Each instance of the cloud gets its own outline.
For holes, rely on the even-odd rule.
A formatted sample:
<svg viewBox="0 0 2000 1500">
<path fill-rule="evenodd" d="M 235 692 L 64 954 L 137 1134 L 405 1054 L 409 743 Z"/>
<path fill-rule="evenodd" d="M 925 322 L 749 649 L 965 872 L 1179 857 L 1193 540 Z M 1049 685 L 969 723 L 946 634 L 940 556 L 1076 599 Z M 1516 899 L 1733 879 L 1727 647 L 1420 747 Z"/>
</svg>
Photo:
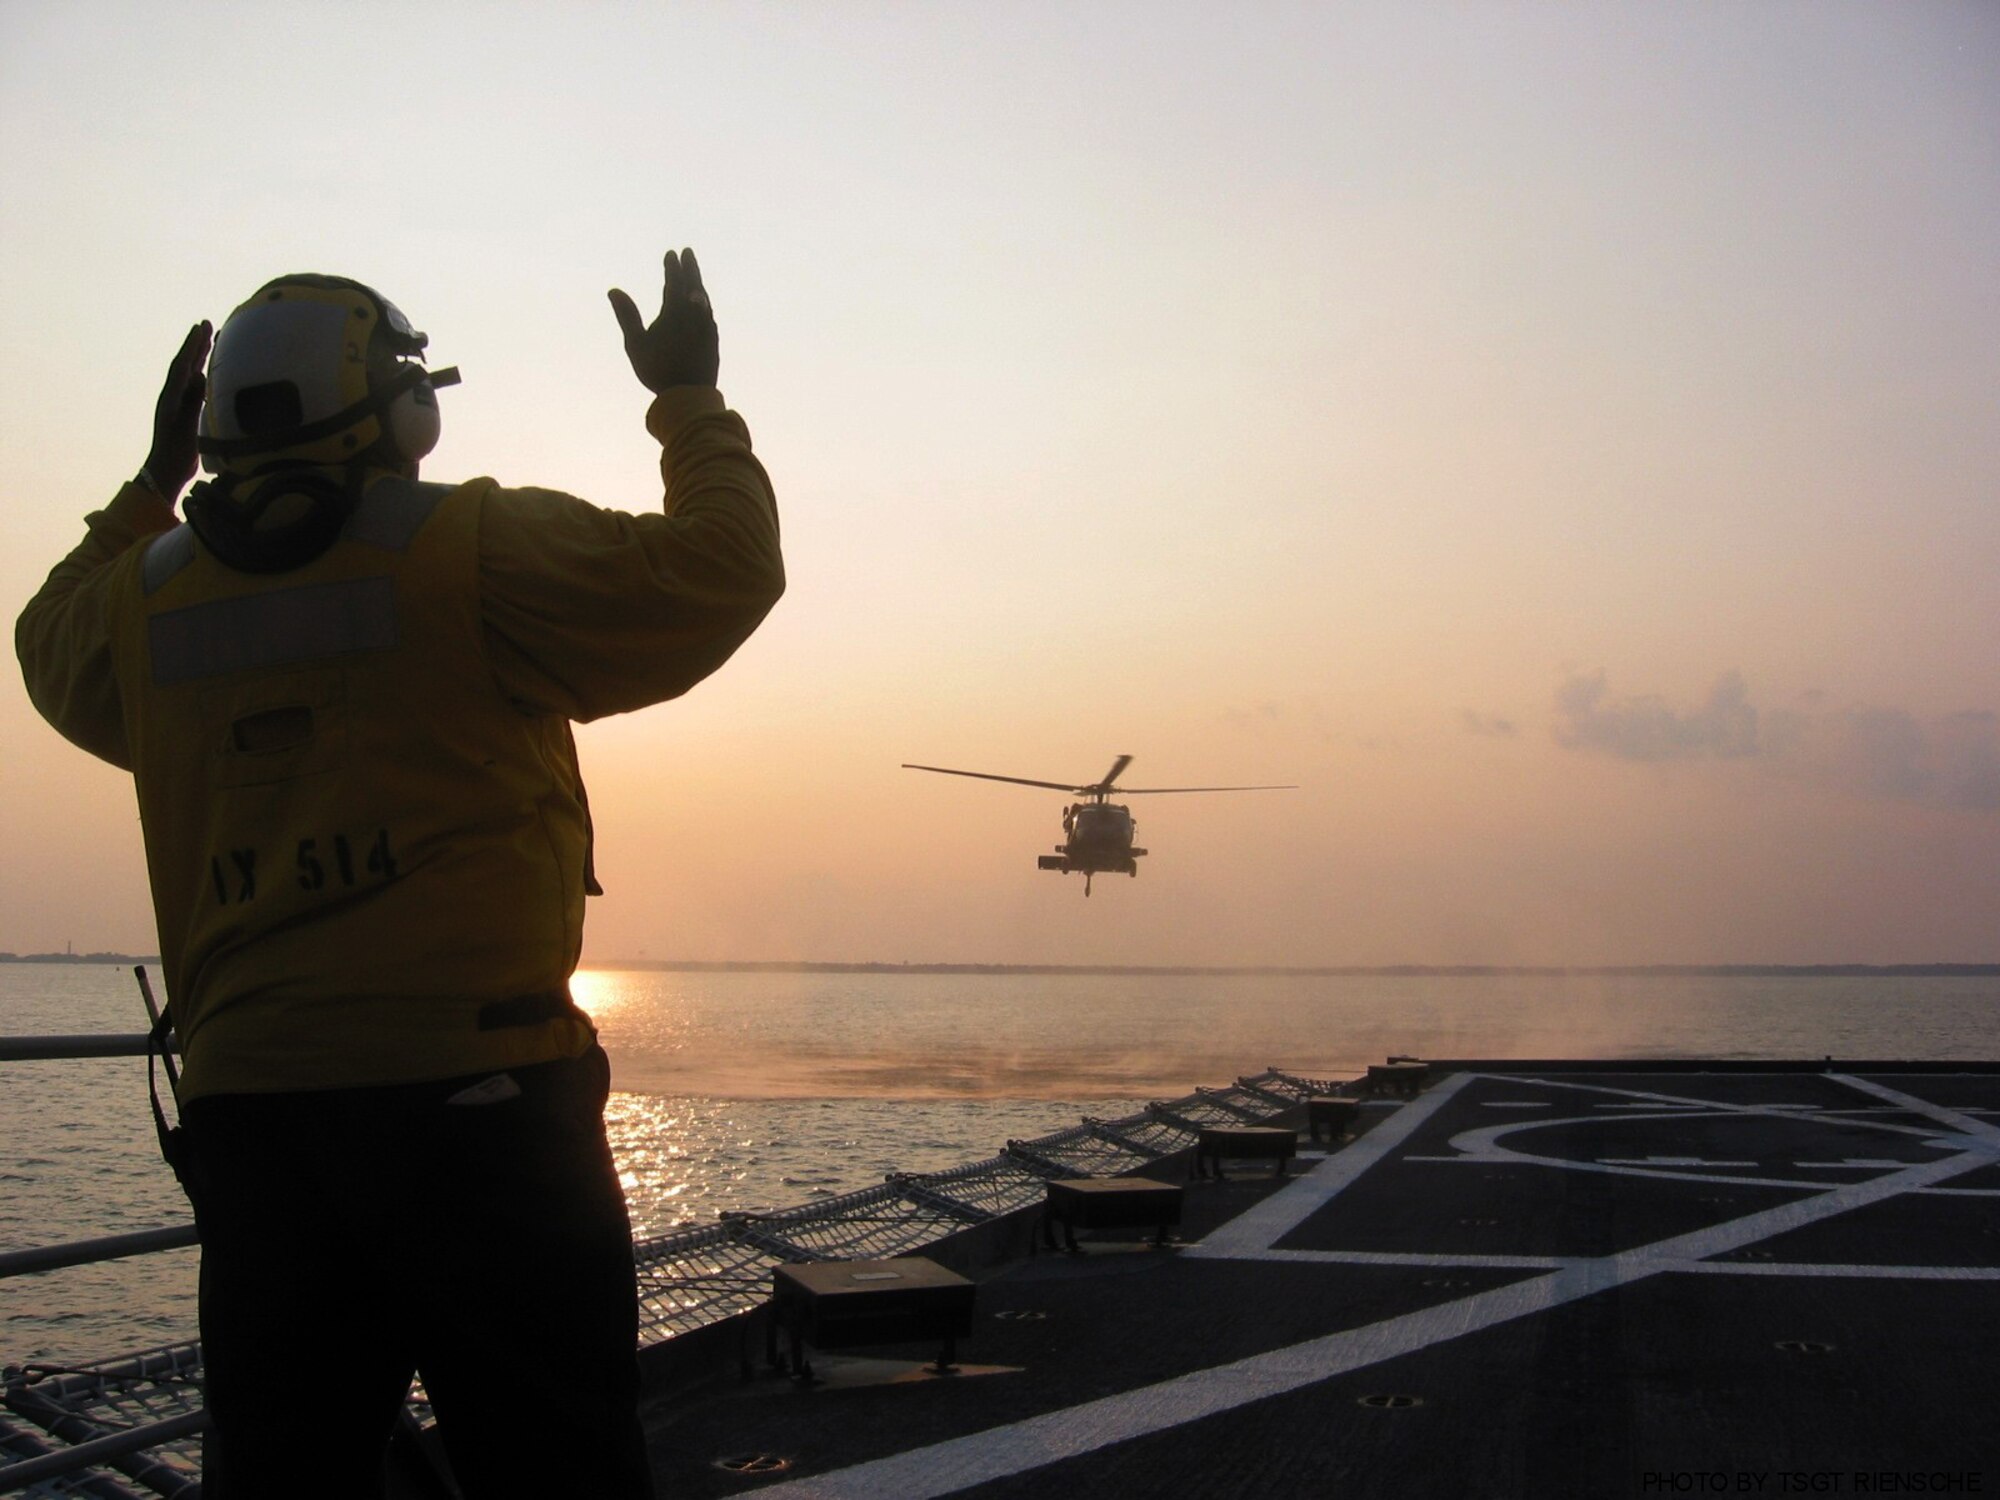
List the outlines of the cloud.
<svg viewBox="0 0 2000 1500">
<path fill-rule="evenodd" d="M 1782 712 L 1772 715 L 1769 755 L 1774 769 L 1808 780 L 1834 785 L 1861 795 L 1984 812 L 2000 811 L 2000 714 L 1971 710 L 1924 721 L 1899 708 L 1852 707 L 1828 713 Z"/>
<path fill-rule="evenodd" d="M 1800 700 L 1804 707 L 1761 711 L 1752 704 L 1742 675 L 1732 670 L 1719 677 L 1702 704 L 1679 710 L 1657 696 L 1612 698 L 1603 673 L 1570 675 L 1556 690 L 1554 737 L 1565 747 L 1642 763 L 1723 759 L 1751 761 L 1778 775 L 1863 796 L 1980 812 L 2000 812 L 2000 714 L 1977 709 L 1923 719 L 1901 708 L 1865 705 L 1827 708 L 1822 693 L 1809 693 Z"/>
<path fill-rule="evenodd" d="M 1305 696 L 1283 700 L 1265 700 L 1228 706 L 1218 712 L 1218 719 L 1232 729 L 1256 736 L 1275 735 L 1305 739 L 1329 745 L 1337 739 L 1328 724 L 1340 718 L 1317 697 Z"/>
<path fill-rule="evenodd" d="M 1276 701 L 1266 700 L 1254 704 L 1233 706 L 1222 711 L 1223 720 L 1238 727 L 1262 727 L 1276 722 L 1287 715 L 1285 707 Z"/>
<path fill-rule="evenodd" d="M 1734 758 L 1758 753 L 1758 713 L 1749 703 L 1742 675 L 1732 670 L 1718 678 L 1703 706 L 1679 712 L 1656 696 L 1609 700 L 1605 674 L 1573 675 L 1559 686 L 1556 697 L 1557 721 L 1554 734 L 1561 745 L 1639 761 L 1683 760 L 1711 756 Z"/>
<path fill-rule="evenodd" d="M 1460 714 L 1461 724 L 1466 732 L 1477 736 L 1511 738 L 1518 734 L 1518 728 L 1514 721 L 1502 716 L 1485 714 L 1469 709 L 1463 709 Z"/>
</svg>

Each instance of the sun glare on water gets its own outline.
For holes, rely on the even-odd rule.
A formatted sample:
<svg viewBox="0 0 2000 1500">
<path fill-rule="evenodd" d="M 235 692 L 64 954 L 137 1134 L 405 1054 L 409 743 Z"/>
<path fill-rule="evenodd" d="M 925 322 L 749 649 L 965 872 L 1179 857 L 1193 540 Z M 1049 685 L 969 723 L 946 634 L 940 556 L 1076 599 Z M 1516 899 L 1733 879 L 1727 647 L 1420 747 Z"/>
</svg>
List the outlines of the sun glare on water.
<svg viewBox="0 0 2000 1500">
<path fill-rule="evenodd" d="M 594 1020 L 600 1020 L 617 1007 L 624 997 L 615 974 L 580 969 L 571 976 L 569 984 L 570 992 L 575 1004 Z"/>
</svg>

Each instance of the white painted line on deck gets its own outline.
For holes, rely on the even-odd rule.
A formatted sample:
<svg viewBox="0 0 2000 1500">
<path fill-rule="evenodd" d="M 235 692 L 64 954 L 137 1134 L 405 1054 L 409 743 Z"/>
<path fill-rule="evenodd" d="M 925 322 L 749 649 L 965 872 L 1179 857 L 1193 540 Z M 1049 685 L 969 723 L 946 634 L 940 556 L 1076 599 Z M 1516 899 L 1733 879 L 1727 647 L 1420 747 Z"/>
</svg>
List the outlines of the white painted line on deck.
<svg viewBox="0 0 2000 1500">
<path fill-rule="evenodd" d="M 2000 1268 L 1908 1265 L 1877 1265 L 1864 1263 L 1738 1262 L 1701 1261 L 1672 1264 L 1663 1269 L 1678 1273 L 1762 1276 L 1875 1278 L 1909 1280 L 1976 1281 L 2000 1281 Z"/>
<path fill-rule="evenodd" d="M 1182 1258 L 1226 1258 L 1241 1251 L 1266 1248 L 1294 1229 L 1397 1148 L 1479 1074 L 1455 1074 L 1400 1108 L 1394 1116 L 1379 1124 L 1281 1190 L 1269 1196 L 1198 1243 L 1181 1252 Z"/>
<path fill-rule="evenodd" d="M 1818 1192 L 1828 1186 L 1823 1179 L 1789 1179 L 1767 1176 L 1743 1176 L 1711 1169 L 1632 1164 L 1616 1165 L 1597 1160 L 1547 1155 L 1503 1143 L 1503 1137 L 1521 1134 L 1536 1134 L 1565 1127 L 1598 1123 L 1597 1116 L 1581 1116 L 1476 1128 L 1454 1135 L 1449 1143 L 1461 1156 L 1408 1158 L 1486 1167 L 1529 1166 L 1579 1172 L 1696 1182 L 1711 1186 L 1724 1184 Z M 1682 1113 L 1654 1113 L 1647 1115 L 1627 1114 L 1621 1121 L 1682 1119 Z M 1721 1111 L 1715 1118 L 1738 1118 L 1742 1112 Z"/>
<path fill-rule="evenodd" d="M 1654 1271 L 1660 1274 L 1707 1274 L 1756 1276 L 1857 1277 L 1923 1280 L 2000 1280 L 2000 1267 L 1895 1265 L 1891 1264 L 1749 1261 L 1723 1261 L 1660 1257 Z M 1269 1249 L 1234 1258 L 1274 1264 L 1317 1264 L 1439 1270 L 1557 1270 L 1585 1265 L 1588 1258 L 1547 1256 L 1466 1255 Z M 1932 1193 L 1948 1193 L 1950 1189 L 1928 1189 Z"/>
<path fill-rule="evenodd" d="M 2000 1126 L 1972 1118 L 1970 1114 L 1892 1089 L 1868 1079 L 1850 1075 L 1835 1074 L 1830 1076 L 1843 1084 L 1945 1125 L 1964 1136 L 1973 1138 L 1967 1145 L 1980 1142 L 1990 1149 L 2000 1148 Z"/>
<path fill-rule="evenodd" d="M 1228 1258 L 1232 1260 L 1271 1263 L 1330 1264 L 1441 1269 L 1558 1270 L 1581 1264 L 1588 1258 L 1572 1256 L 1349 1251 L 1269 1248 L 1242 1252 Z"/>
<path fill-rule="evenodd" d="M 1629 1102 L 1618 1104 L 1597 1103 L 1594 1107 L 1601 1109 L 1644 1109 L 1673 1112 L 1707 1111 L 1717 1113 L 1799 1119 L 1798 1110 L 1814 1108 L 1788 1103 L 1747 1102 L 1720 1099 L 1694 1098 L 1685 1095 L 1556 1077 L 1537 1076 L 1519 1078 L 1513 1081 L 1537 1083 L 1546 1087 L 1617 1096 Z M 1698 1075 L 1706 1081 L 1717 1075 Z"/>
<path fill-rule="evenodd" d="M 1671 1156 L 1650 1156 L 1642 1158 L 1596 1158 L 1600 1165 L 1644 1167 L 1706 1168 L 1756 1168 L 1761 1164 L 1756 1161 L 1711 1160 L 1699 1157 Z"/>
<path fill-rule="evenodd" d="M 1699 1109 L 1712 1107 L 1703 1102 L 1681 1099 L 1673 1099 L 1657 1095 L 1647 1095 L 1646 1099 L 1652 1102 L 1599 1102 L 1594 1107 L 1606 1111 L 1641 1109 L 1653 1110 L 1662 1108 L 1683 1109 Z M 1591 1085 L 1569 1084 L 1570 1087 L 1580 1088 L 1603 1087 Z"/>
<path fill-rule="evenodd" d="M 1896 1159 L 1850 1158 L 1837 1161 L 1796 1160 L 1792 1163 L 1793 1167 L 1819 1169 L 1898 1169 L 1912 1163 Z"/>
</svg>

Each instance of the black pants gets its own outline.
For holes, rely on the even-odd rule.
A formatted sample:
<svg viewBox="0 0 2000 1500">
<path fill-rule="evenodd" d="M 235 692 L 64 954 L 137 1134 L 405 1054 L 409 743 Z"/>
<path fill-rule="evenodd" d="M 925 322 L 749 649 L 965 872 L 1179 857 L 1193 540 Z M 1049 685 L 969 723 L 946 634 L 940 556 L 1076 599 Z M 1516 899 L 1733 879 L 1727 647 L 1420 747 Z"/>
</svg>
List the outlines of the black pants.
<svg viewBox="0 0 2000 1500">
<path fill-rule="evenodd" d="M 206 1500 L 379 1496 L 386 1445 L 413 1373 L 422 1375 L 455 1476 L 468 1500 L 515 1496 L 651 1497 L 637 1412 L 637 1304 L 628 1216 L 602 1124 L 609 1063 L 596 1046 L 579 1058 L 511 1070 L 519 1096 L 477 1106 L 445 1102 L 481 1077 L 407 1086 L 197 1099 L 183 1116 L 191 1154 L 186 1178 L 202 1239 L 200 1315 L 210 1426 L 204 1449 Z"/>
</svg>

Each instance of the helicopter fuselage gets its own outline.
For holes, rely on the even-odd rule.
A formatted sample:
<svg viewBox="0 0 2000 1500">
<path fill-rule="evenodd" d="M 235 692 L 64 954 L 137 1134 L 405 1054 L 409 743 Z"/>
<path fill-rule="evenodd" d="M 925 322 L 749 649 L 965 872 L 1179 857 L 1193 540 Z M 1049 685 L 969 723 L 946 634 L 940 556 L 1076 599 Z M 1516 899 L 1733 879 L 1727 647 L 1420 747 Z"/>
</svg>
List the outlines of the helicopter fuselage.
<svg viewBox="0 0 2000 1500">
<path fill-rule="evenodd" d="M 1137 823 L 1126 806 L 1102 802 L 1073 803 L 1063 813 L 1064 842 L 1056 846 L 1054 854 L 1038 857 L 1038 869 L 1063 872 L 1136 874 L 1136 860 L 1148 851 L 1133 846 Z"/>
</svg>

